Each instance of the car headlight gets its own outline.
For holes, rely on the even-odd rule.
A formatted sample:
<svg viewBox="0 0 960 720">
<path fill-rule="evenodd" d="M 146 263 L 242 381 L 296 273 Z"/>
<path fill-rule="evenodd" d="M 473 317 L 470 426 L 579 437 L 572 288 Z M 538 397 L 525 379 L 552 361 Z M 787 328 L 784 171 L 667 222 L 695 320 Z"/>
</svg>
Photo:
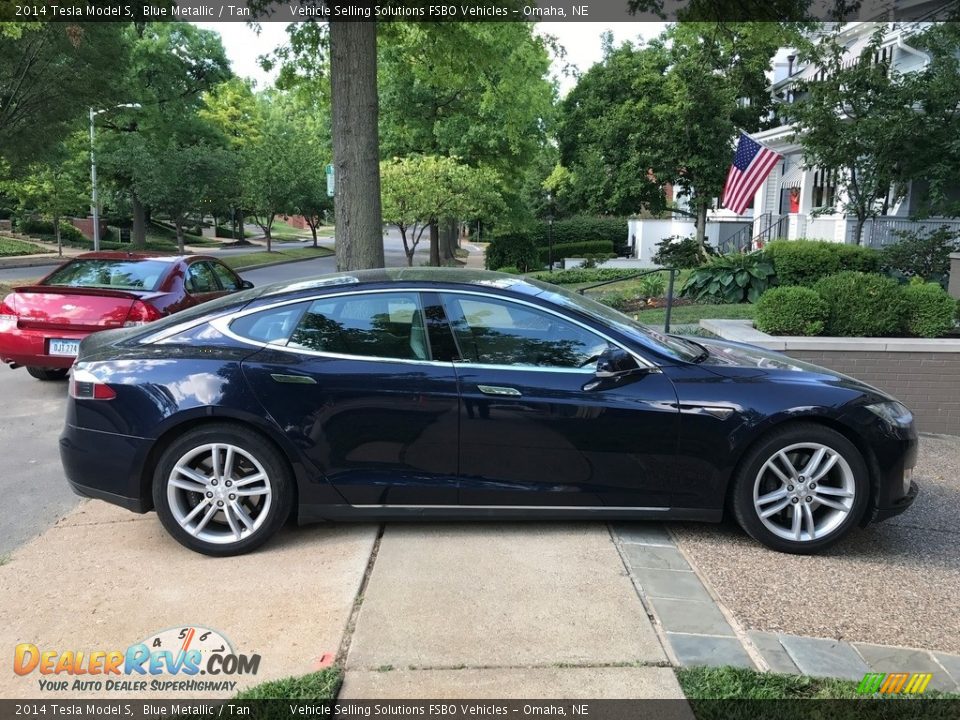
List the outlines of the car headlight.
<svg viewBox="0 0 960 720">
<path fill-rule="evenodd" d="M 896 401 L 890 401 L 865 406 L 869 410 L 892 426 L 897 427 L 907 427 L 913 423 L 913 417 L 911 412 L 903 405 Z"/>
</svg>

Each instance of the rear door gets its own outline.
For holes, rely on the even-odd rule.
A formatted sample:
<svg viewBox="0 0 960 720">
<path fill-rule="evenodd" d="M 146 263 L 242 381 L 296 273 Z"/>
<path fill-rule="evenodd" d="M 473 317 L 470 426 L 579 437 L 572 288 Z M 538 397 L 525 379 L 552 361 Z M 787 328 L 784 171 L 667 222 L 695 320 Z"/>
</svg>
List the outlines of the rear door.
<svg viewBox="0 0 960 720">
<path fill-rule="evenodd" d="M 184 279 L 185 290 L 191 300 L 191 304 L 201 303 L 222 296 L 227 292 L 222 288 L 210 263 L 206 261 L 195 261 L 188 265 Z"/>
<path fill-rule="evenodd" d="M 661 372 L 649 372 L 615 383 L 593 384 L 597 357 L 610 342 L 592 329 L 561 314 L 518 300 L 482 294 L 442 293 L 442 299 L 462 357 L 456 366 L 461 389 L 460 504 L 464 506 L 491 506 L 669 508 L 678 419 L 674 386 Z"/>
<path fill-rule="evenodd" d="M 296 318 L 281 318 L 276 311 L 261 311 L 231 324 L 231 332 L 263 342 L 265 348 L 243 362 L 243 371 L 254 393 L 275 422 L 301 448 L 315 473 L 327 479 L 348 503 L 358 506 L 402 505 L 417 506 L 454 505 L 457 499 L 458 394 L 453 362 L 433 359 L 418 291 L 371 291 L 343 294 L 300 303 Z M 301 503 L 322 502 L 319 486 L 315 498 L 301 497 Z"/>
</svg>

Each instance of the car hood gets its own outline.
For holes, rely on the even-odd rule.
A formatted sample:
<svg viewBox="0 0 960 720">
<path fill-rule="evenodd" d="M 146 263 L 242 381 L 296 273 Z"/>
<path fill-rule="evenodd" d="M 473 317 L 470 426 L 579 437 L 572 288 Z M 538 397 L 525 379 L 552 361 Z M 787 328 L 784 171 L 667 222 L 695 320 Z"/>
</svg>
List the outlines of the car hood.
<svg viewBox="0 0 960 720">
<path fill-rule="evenodd" d="M 694 339 L 709 351 L 709 356 L 701 362 L 702 366 L 720 375 L 745 377 L 769 376 L 777 379 L 800 382 L 807 382 L 831 383 L 875 395 L 883 399 L 894 399 L 888 394 L 859 380 L 827 368 L 793 358 L 783 353 L 751 345 L 721 340 L 698 338 Z"/>
</svg>

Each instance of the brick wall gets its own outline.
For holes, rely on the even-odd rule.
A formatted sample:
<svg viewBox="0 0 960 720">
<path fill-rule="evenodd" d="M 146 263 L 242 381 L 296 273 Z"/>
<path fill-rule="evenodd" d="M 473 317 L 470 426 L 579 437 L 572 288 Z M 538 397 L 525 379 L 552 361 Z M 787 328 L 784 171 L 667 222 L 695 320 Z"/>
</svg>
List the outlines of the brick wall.
<svg viewBox="0 0 960 720">
<path fill-rule="evenodd" d="M 942 352 L 903 352 L 816 350 L 788 350 L 787 354 L 797 359 L 823 366 L 859 379 L 891 394 L 904 403 L 914 414 L 920 431 L 960 435 L 960 353 Z"/>
<path fill-rule="evenodd" d="M 94 227 L 92 218 L 80 218 L 72 217 L 67 220 L 82 233 L 85 238 L 92 240 L 93 238 L 93 229 Z M 101 238 L 105 237 L 107 227 L 105 222 L 101 219 L 100 226 L 100 236 Z"/>
</svg>

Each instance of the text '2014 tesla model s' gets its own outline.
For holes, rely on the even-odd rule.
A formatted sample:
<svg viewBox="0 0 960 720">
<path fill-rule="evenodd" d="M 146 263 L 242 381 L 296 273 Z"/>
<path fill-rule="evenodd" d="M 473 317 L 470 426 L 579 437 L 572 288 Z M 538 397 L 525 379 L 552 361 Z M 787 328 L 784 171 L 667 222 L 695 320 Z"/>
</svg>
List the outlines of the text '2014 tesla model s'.
<svg viewBox="0 0 960 720">
<path fill-rule="evenodd" d="M 236 554 L 258 547 L 294 512 L 299 521 L 424 518 L 677 519 L 719 521 L 727 508 L 750 535 L 776 550 L 804 553 L 826 548 L 856 526 L 905 511 L 918 492 L 911 478 L 918 442 L 911 413 L 896 400 L 851 378 L 769 351 L 720 341 L 661 335 L 594 301 L 530 280 L 481 271 L 414 268 L 357 272 L 245 291 L 137 328 L 100 332 L 82 341 L 72 380 L 61 454 L 68 479 L 78 493 L 144 512 L 154 509 L 170 534 L 188 548 L 214 555 Z"/>
</svg>

